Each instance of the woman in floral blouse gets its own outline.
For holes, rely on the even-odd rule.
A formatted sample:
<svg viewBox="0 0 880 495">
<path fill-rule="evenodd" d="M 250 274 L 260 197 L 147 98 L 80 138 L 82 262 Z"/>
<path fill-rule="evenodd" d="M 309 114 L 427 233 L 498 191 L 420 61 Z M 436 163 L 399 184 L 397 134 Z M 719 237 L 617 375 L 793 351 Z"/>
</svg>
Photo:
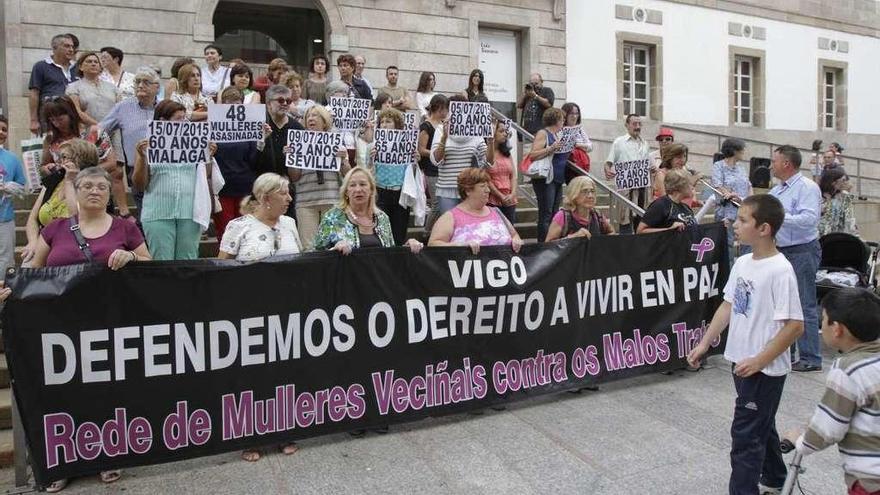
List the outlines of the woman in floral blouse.
<svg viewBox="0 0 880 495">
<path fill-rule="evenodd" d="M 395 245 L 388 216 L 376 207 L 376 186 L 374 178 L 366 168 L 356 167 L 347 172 L 340 189 L 340 201 L 322 217 L 314 243 L 314 250 L 335 250 L 347 255 L 355 248 L 370 247 L 390 247 Z M 408 239 L 404 244 L 414 253 L 418 253 L 424 245 L 415 239 Z"/>
<path fill-rule="evenodd" d="M 819 183 L 823 198 L 821 215 L 818 227 L 820 236 L 834 232 L 841 232 L 858 235 L 858 228 L 856 223 L 853 202 L 853 196 L 848 192 L 851 187 L 846 174 L 841 167 L 823 170 Z"/>
</svg>

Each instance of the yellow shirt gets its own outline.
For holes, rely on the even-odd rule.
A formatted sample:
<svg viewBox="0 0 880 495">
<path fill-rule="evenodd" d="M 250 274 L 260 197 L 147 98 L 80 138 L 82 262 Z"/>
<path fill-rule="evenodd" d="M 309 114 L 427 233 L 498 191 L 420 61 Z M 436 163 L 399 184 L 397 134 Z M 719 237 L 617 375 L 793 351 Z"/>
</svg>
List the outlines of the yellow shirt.
<svg viewBox="0 0 880 495">
<path fill-rule="evenodd" d="M 64 185 L 63 183 L 57 186 L 48 200 L 44 204 L 40 206 L 38 213 L 38 220 L 41 226 L 45 226 L 57 219 L 71 217 L 67 205 L 60 193 L 63 189 Z"/>
</svg>

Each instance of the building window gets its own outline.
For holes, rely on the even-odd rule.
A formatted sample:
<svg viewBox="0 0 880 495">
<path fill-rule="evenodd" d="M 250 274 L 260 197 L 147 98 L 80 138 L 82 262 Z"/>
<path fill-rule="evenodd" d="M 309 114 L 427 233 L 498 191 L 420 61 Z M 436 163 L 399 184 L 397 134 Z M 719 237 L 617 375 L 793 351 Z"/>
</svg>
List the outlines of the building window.
<svg viewBox="0 0 880 495">
<path fill-rule="evenodd" d="M 635 114 L 645 117 L 649 116 L 651 79 L 650 75 L 651 59 L 650 47 L 644 45 L 624 44 L 623 51 L 623 86 L 622 91 L 623 97 L 624 115 Z"/>
<path fill-rule="evenodd" d="M 847 132 L 847 101 L 848 97 L 847 86 L 847 61 L 819 59 L 818 63 L 817 86 L 817 130 L 829 130 Z"/>
<path fill-rule="evenodd" d="M 836 72 L 832 70 L 827 70 L 824 72 L 823 89 L 823 125 L 825 129 L 836 129 Z"/>
<path fill-rule="evenodd" d="M 749 57 L 741 57 L 737 56 L 734 62 L 734 100 L 735 124 L 749 126 L 754 125 L 754 105 L 753 101 L 755 62 L 753 58 Z"/>
</svg>

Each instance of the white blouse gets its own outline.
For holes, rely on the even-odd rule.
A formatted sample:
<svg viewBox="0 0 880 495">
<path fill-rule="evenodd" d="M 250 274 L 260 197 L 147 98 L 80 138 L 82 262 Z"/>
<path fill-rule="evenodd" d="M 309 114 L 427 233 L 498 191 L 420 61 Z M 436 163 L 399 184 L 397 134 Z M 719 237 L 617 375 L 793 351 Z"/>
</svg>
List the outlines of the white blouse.
<svg viewBox="0 0 880 495">
<path fill-rule="evenodd" d="M 302 247 L 295 220 L 290 217 L 282 215 L 273 229 L 252 215 L 248 214 L 230 221 L 227 225 L 220 246 L 220 250 L 234 256 L 237 261 L 256 261 L 274 255 L 281 255 L 296 254 L 302 252 Z"/>
</svg>

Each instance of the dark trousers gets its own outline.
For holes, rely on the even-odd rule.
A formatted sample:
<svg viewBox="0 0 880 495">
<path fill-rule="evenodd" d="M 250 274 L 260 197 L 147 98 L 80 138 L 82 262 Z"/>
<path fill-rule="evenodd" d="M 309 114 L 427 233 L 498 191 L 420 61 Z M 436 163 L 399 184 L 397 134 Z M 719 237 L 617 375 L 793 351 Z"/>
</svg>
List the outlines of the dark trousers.
<svg viewBox="0 0 880 495">
<path fill-rule="evenodd" d="M 548 182 L 543 179 L 532 179 L 531 181 L 535 194 L 538 209 L 537 238 L 538 242 L 544 242 L 553 216 L 559 209 L 562 197 L 562 183 Z"/>
<path fill-rule="evenodd" d="M 733 376 L 737 395 L 733 422 L 731 428 L 732 445 L 730 454 L 732 471 L 729 483 L 729 494 L 734 495 L 758 495 L 758 486 L 759 482 L 769 487 L 779 488 L 783 486 L 786 478 L 787 471 L 780 449 L 780 441 L 775 422 L 775 417 L 781 397 L 786 376 L 773 377 L 759 372 L 747 378 Z"/>
<path fill-rule="evenodd" d="M 406 241 L 406 237 L 408 226 L 410 213 L 409 209 L 399 205 L 401 191 L 377 188 L 377 206 L 388 215 L 390 222 L 393 237 L 396 245 L 400 246 Z"/>
</svg>

